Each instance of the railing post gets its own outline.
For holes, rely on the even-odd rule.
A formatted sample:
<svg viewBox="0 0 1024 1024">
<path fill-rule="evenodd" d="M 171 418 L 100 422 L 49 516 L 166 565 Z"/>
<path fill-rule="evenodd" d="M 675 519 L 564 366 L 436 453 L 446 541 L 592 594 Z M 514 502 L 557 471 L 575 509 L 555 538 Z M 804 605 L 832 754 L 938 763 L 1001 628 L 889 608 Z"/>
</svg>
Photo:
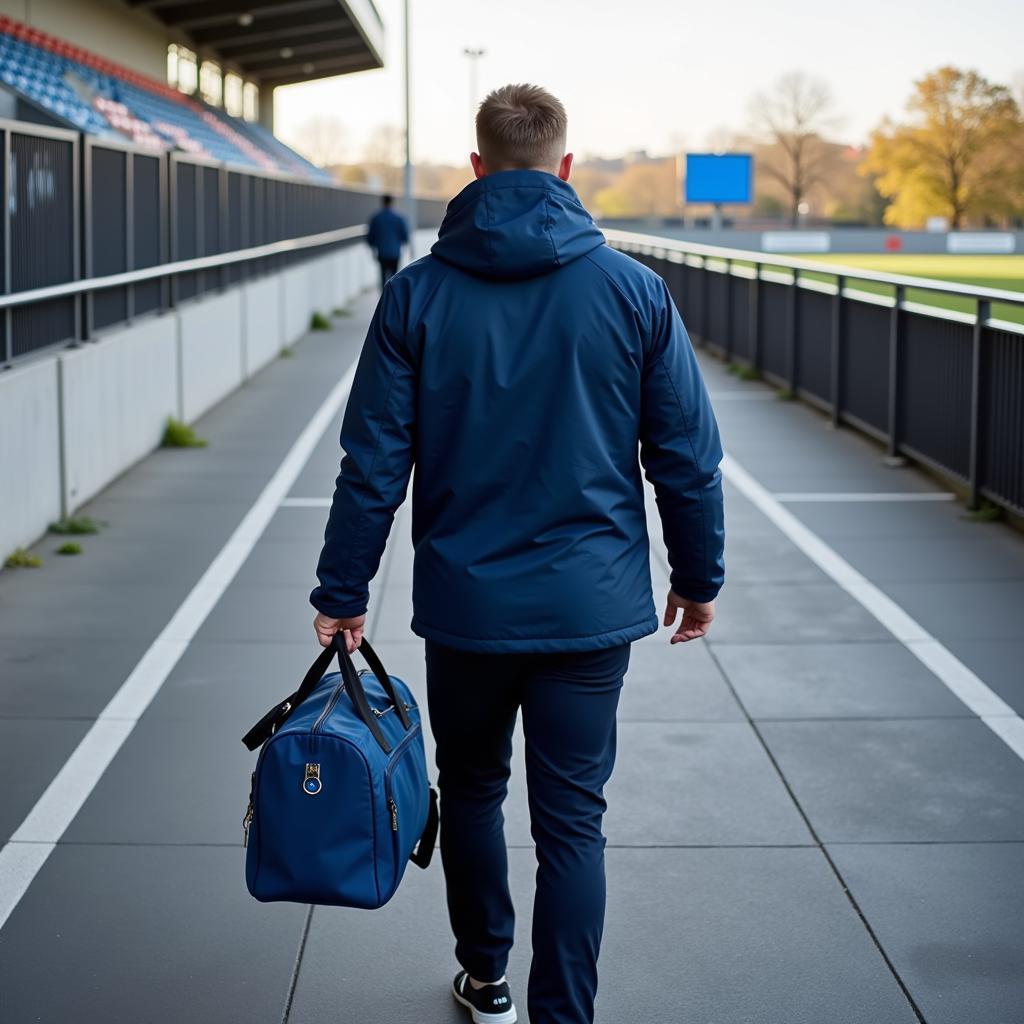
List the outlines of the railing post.
<svg viewBox="0 0 1024 1024">
<path fill-rule="evenodd" d="M 756 263 L 754 267 L 754 277 L 750 279 L 748 305 L 748 333 L 750 344 L 751 367 L 757 372 L 761 371 L 760 316 L 760 286 L 761 264 Z"/>
<path fill-rule="evenodd" d="M 94 231 L 92 197 L 93 151 L 91 137 L 85 136 L 81 154 L 82 166 L 83 236 L 84 276 L 87 279 L 94 276 Z M 90 291 L 76 297 L 76 317 L 79 321 L 76 328 L 75 346 L 81 341 L 88 341 L 92 337 L 94 322 L 94 293 Z"/>
<path fill-rule="evenodd" d="M 228 173 L 225 167 L 219 167 L 218 172 L 218 203 L 219 225 L 218 252 L 222 253 L 226 251 L 229 237 L 229 202 Z M 219 290 L 223 291 L 228 285 L 228 269 L 226 265 L 222 265 L 219 270 Z"/>
<path fill-rule="evenodd" d="M 708 329 L 710 321 L 709 300 L 709 294 L 710 290 L 709 281 L 710 272 L 708 268 L 708 260 L 706 256 L 701 256 L 701 265 L 700 269 L 701 275 L 701 341 L 703 345 L 707 346 L 709 342 Z"/>
<path fill-rule="evenodd" d="M 831 330 L 831 398 L 832 402 L 831 417 L 831 424 L 834 428 L 839 426 L 842 395 L 843 378 L 842 373 L 842 310 L 843 290 L 845 286 L 845 278 L 839 275 L 836 281 L 836 292 L 833 300 Z"/>
<path fill-rule="evenodd" d="M 179 256 L 178 223 L 178 165 L 172 152 L 168 157 L 167 219 L 168 227 L 169 262 L 173 263 L 177 261 Z M 167 304 L 169 308 L 174 308 L 178 305 L 179 285 L 178 275 L 171 275 L 169 279 L 168 300 Z"/>
<path fill-rule="evenodd" d="M 793 279 L 788 296 L 787 311 L 787 342 L 788 348 L 787 355 L 789 386 L 792 394 L 796 395 L 798 372 L 798 292 L 800 276 L 799 269 L 793 268 Z"/>
<path fill-rule="evenodd" d="M 982 439 L 983 431 L 982 416 L 983 394 L 983 338 L 985 325 L 990 316 L 991 304 L 987 299 L 978 299 L 972 335 L 971 387 L 970 400 L 969 492 L 968 507 L 973 510 L 979 508 L 982 470 Z"/>
<path fill-rule="evenodd" d="M 732 284 L 732 260 L 725 259 L 725 306 L 724 343 L 725 355 L 727 363 L 731 363 L 733 359 L 734 349 L 733 333 Z"/>
<path fill-rule="evenodd" d="M 2 224 L 3 264 L 3 294 L 9 294 L 11 287 L 11 277 L 10 210 L 10 186 L 11 150 L 10 131 L 5 129 L 2 133 L 3 140 L 2 195 L 3 208 L 0 212 L 0 220 Z M 9 366 L 13 359 L 13 308 L 7 307 L 4 311 L 4 363 Z"/>
<path fill-rule="evenodd" d="M 129 270 L 135 270 L 134 251 L 135 247 L 134 232 L 134 177 L 136 154 L 130 151 L 125 151 L 125 267 Z M 135 285 L 129 285 L 126 289 L 126 314 L 127 322 L 131 323 L 134 317 L 135 297 Z"/>
<path fill-rule="evenodd" d="M 905 293 L 903 285 L 896 285 L 890 320 L 888 355 L 888 429 L 886 461 L 892 464 L 900 464 L 901 460 L 898 454 L 899 442 L 899 425 L 901 376 L 900 371 L 901 354 L 900 349 L 900 336 L 901 316 Z"/>
</svg>

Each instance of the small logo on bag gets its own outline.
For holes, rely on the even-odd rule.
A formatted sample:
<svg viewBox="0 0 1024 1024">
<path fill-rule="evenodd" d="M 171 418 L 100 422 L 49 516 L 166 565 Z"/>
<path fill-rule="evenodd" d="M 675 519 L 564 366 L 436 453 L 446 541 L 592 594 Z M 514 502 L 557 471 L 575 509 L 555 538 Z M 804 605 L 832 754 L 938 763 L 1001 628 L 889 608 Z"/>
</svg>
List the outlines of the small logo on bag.
<svg viewBox="0 0 1024 1024">
<path fill-rule="evenodd" d="M 308 795 L 316 795 L 322 790 L 322 784 L 320 778 L 320 763 L 307 763 L 305 766 L 305 774 L 302 786 L 304 792 Z"/>
</svg>

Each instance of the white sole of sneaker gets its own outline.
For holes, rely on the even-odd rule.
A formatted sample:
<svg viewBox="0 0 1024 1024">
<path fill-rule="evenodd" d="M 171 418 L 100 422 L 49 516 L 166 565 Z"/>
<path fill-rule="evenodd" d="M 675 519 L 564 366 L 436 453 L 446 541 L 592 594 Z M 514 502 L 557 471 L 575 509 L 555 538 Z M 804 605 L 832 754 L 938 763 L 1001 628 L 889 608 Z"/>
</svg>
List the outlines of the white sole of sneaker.
<svg viewBox="0 0 1024 1024">
<path fill-rule="evenodd" d="M 453 986 L 452 991 L 453 997 L 459 1004 L 470 1010 L 473 1024 L 517 1024 L 517 1015 L 514 1004 L 510 1009 L 499 1014 L 493 1014 L 480 1012 L 465 998 L 456 991 Z"/>
</svg>

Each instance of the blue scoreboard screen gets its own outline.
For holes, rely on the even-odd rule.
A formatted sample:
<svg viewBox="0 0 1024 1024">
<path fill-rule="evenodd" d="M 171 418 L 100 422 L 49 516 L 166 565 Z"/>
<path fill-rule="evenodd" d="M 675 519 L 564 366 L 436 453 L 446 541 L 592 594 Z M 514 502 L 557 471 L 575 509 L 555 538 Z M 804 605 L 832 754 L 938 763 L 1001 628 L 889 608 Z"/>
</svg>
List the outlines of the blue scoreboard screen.
<svg viewBox="0 0 1024 1024">
<path fill-rule="evenodd" d="M 686 155 L 685 198 L 686 203 L 728 203 L 745 204 L 752 202 L 753 180 L 753 157 L 749 154 L 705 154 L 691 153 Z"/>
</svg>

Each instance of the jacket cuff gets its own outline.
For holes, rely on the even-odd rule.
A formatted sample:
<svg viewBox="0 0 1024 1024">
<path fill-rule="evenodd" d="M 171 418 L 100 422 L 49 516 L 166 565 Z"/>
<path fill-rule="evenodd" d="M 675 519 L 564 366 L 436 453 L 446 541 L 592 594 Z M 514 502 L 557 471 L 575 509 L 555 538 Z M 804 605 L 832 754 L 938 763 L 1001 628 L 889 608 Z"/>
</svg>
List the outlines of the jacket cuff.
<svg viewBox="0 0 1024 1024">
<path fill-rule="evenodd" d="M 707 603 L 716 599 L 721 588 L 720 584 L 701 583 L 687 579 L 673 572 L 670 575 L 670 587 L 674 593 L 683 598 L 700 603 Z"/>
<path fill-rule="evenodd" d="M 333 600 L 323 592 L 323 587 L 317 587 L 310 593 L 310 604 L 319 612 L 331 618 L 343 619 L 354 618 L 365 614 L 368 606 L 367 597 L 354 601 L 341 601 Z"/>
</svg>

